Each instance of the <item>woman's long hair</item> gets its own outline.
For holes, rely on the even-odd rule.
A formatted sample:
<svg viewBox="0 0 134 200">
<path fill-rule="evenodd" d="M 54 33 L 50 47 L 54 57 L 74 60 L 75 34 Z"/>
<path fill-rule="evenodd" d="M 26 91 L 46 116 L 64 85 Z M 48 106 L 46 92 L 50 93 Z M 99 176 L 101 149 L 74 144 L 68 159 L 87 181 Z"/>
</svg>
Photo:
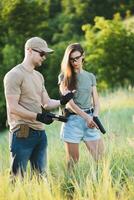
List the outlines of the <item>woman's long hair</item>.
<svg viewBox="0 0 134 200">
<path fill-rule="evenodd" d="M 63 87 L 68 89 L 71 90 L 71 91 L 76 89 L 77 87 L 76 72 L 75 74 L 74 68 L 71 63 L 69 59 L 70 59 L 70 54 L 75 51 L 79 51 L 83 56 L 84 51 L 80 44 L 78 43 L 73 43 L 75 44 L 70 44 L 66 49 L 64 54 L 63 59 L 61 63 L 61 73 L 62 73 L 64 78 L 63 79 Z"/>
</svg>

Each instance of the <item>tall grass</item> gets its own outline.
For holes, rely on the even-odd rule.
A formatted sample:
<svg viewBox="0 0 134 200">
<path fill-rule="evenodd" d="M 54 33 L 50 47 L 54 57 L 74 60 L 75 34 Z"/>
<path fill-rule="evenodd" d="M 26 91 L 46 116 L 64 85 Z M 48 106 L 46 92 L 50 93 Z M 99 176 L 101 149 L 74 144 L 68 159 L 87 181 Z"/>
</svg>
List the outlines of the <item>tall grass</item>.
<svg viewBox="0 0 134 200">
<path fill-rule="evenodd" d="M 134 114 L 134 93 L 131 91 L 119 90 L 113 93 L 108 93 L 100 97 L 102 111 L 100 117 L 104 124 L 108 134 L 102 135 L 105 145 L 105 155 L 98 165 L 94 162 L 83 143 L 80 144 L 80 162 L 77 164 L 73 173 L 69 174 L 66 169 L 66 163 L 64 145 L 59 136 L 61 123 L 55 122 L 50 126 L 46 126 L 46 130 L 48 137 L 48 166 L 47 170 L 48 174 L 48 183 L 45 179 L 39 182 L 35 175 L 31 180 L 29 174 L 29 172 L 23 181 L 19 177 L 14 185 L 10 183 L 9 170 L 9 161 L 8 138 L 7 131 L 0 134 L 0 200 L 40 200 L 65 200 L 69 199 L 78 200 L 134 200 L 134 152 L 133 145 L 130 146 L 128 141 L 133 141 L 134 133 L 134 124 L 132 118 Z"/>
</svg>

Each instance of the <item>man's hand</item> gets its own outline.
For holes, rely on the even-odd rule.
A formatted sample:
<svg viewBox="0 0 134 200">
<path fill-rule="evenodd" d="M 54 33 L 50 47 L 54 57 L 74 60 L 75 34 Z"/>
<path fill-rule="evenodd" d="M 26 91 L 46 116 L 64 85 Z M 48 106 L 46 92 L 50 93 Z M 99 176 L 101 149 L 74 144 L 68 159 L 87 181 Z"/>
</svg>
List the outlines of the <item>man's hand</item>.
<svg viewBox="0 0 134 200">
<path fill-rule="evenodd" d="M 73 98 L 74 94 L 73 92 L 70 92 L 65 95 L 61 95 L 60 102 L 61 105 L 65 105 L 67 102 L 68 104 L 68 100 L 69 101 Z"/>
<path fill-rule="evenodd" d="M 48 125 L 52 123 L 53 121 L 52 117 L 47 115 L 47 113 L 38 113 L 36 119 L 36 120 Z"/>
</svg>

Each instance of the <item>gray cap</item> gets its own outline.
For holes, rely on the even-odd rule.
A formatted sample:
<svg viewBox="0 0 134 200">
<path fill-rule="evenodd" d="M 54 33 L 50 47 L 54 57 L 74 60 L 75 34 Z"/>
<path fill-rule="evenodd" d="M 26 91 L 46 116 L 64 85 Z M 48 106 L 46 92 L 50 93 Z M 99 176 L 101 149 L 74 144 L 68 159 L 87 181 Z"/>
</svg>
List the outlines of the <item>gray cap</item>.
<svg viewBox="0 0 134 200">
<path fill-rule="evenodd" d="M 49 46 L 47 45 L 46 41 L 39 37 L 33 37 L 29 39 L 28 39 L 25 44 L 25 49 L 31 48 L 34 49 L 41 51 L 48 52 L 46 53 L 51 53 L 55 50 L 53 50 L 47 47 Z"/>
</svg>

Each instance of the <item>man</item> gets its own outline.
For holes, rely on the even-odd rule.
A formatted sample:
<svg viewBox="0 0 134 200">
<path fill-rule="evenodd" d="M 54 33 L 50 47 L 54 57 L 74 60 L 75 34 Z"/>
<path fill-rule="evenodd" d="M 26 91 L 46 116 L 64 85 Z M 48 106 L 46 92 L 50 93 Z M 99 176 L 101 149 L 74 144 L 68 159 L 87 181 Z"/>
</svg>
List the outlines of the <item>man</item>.
<svg viewBox="0 0 134 200">
<path fill-rule="evenodd" d="M 51 109 L 59 106 L 64 105 L 72 98 L 72 94 L 68 93 L 59 100 L 50 99 L 44 85 L 44 77 L 34 68 L 41 66 L 43 61 L 46 59 L 47 54 L 51 53 L 54 51 L 48 47 L 46 41 L 41 38 L 37 37 L 33 37 L 26 41 L 25 46 L 25 56 L 23 62 L 19 64 L 12 69 L 5 75 L 4 82 L 5 95 L 7 106 L 7 110 L 8 122 L 10 126 L 10 137 L 11 135 L 10 144 L 12 161 L 11 168 L 11 174 L 16 175 L 20 172 L 23 177 L 26 170 L 26 165 L 30 159 L 31 169 L 41 175 L 45 172 L 46 161 L 47 155 L 46 156 L 47 144 L 47 138 L 46 134 L 44 130 L 44 123 L 49 124 L 53 122 L 52 118 L 44 113 L 42 113 L 41 106 L 46 107 Z"/>
</svg>

